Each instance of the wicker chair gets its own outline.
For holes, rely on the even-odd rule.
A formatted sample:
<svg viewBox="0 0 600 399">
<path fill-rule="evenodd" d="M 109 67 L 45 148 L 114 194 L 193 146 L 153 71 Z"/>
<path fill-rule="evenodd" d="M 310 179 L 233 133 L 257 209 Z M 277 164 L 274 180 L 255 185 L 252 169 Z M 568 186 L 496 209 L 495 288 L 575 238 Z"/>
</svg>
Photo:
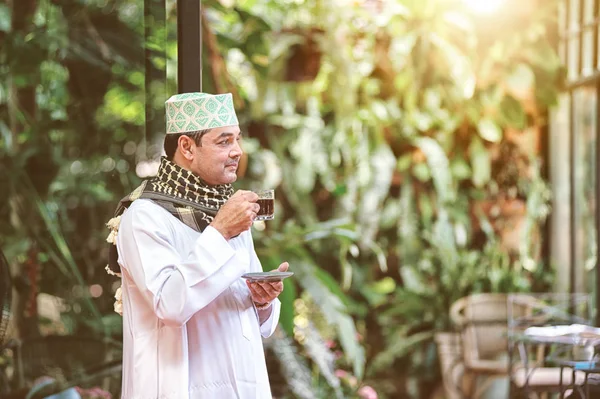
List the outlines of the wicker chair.
<svg viewBox="0 0 600 399">
<path fill-rule="evenodd" d="M 465 374 L 466 380 L 463 394 L 468 398 L 478 398 L 484 393 L 493 381 L 499 378 L 508 378 L 508 368 L 507 314 L 507 294 L 475 294 L 457 300 L 451 307 L 450 313 L 452 321 L 461 333 Z"/>
</svg>

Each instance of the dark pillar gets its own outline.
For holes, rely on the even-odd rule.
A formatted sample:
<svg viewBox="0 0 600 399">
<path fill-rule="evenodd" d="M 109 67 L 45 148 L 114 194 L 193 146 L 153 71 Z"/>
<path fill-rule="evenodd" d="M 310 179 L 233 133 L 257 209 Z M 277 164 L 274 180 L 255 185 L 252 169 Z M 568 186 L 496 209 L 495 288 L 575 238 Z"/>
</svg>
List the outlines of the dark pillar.
<svg viewBox="0 0 600 399">
<path fill-rule="evenodd" d="M 166 0 L 144 0 L 144 12 L 145 30 L 144 34 L 145 46 L 145 132 L 144 140 L 146 158 L 154 158 L 161 154 L 154 154 L 148 153 L 148 143 L 163 135 L 165 127 L 164 109 L 162 105 L 166 99 L 166 52 L 167 40 L 166 17 Z M 159 57 L 163 62 L 154 62 Z"/>
<path fill-rule="evenodd" d="M 201 0 L 177 0 L 178 64 L 178 93 L 193 92 L 198 92 L 202 91 L 202 44 L 201 21 Z"/>
</svg>

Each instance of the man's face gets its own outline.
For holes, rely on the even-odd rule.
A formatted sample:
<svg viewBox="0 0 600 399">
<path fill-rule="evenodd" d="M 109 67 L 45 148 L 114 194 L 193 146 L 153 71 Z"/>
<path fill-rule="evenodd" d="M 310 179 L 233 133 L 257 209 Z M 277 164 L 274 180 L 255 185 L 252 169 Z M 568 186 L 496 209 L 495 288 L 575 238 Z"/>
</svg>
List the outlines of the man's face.
<svg viewBox="0 0 600 399">
<path fill-rule="evenodd" d="M 242 136 L 240 131 L 239 126 L 228 126 L 230 127 L 214 128 L 207 133 L 202 137 L 201 146 L 195 147 L 194 155 L 191 165 L 191 170 L 199 176 L 206 183 L 212 185 L 229 184 L 235 182 L 237 178 L 237 171 L 240 158 L 243 152 L 240 145 Z"/>
</svg>

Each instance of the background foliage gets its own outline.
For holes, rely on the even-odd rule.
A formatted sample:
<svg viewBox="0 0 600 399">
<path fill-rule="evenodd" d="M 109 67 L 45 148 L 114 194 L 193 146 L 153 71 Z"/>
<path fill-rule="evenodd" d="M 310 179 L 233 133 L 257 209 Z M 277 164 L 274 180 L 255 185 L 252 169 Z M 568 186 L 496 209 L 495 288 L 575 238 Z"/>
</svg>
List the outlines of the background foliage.
<svg viewBox="0 0 600 399">
<path fill-rule="evenodd" d="M 339 0 L 226 0 L 203 2 L 205 92 L 232 91 L 247 139 L 240 188 L 276 187 L 277 219 L 255 228 L 256 246 L 266 270 L 287 259 L 297 276 L 285 282 L 281 331 L 267 344 L 277 372 L 286 382 L 273 388 L 278 394 L 301 398 L 352 397 L 374 386 L 381 397 L 427 397 L 440 385 L 433 333 L 451 328 L 446 311 L 453 301 L 469 293 L 547 290 L 552 276 L 542 257 L 541 226 L 548 212 L 549 197 L 540 156 L 548 107 L 554 104 L 562 72 L 551 43 L 555 2 L 544 2 L 536 8 L 507 7 L 505 14 L 487 19 L 475 18 L 458 1 L 422 0 L 343 2 Z M 162 102 L 176 89 L 175 1 L 167 1 L 165 13 L 155 0 L 24 0 L 0 4 L 0 204 L 0 245 L 8 257 L 17 283 L 16 332 L 19 336 L 53 333 L 120 337 L 120 318 L 111 311 L 115 280 L 105 274 L 107 222 L 119 198 L 152 173 L 161 150 Z M 59 322 L 41 319 L 34 300 L 41 292 L 64 300 Z"/>
</svg>

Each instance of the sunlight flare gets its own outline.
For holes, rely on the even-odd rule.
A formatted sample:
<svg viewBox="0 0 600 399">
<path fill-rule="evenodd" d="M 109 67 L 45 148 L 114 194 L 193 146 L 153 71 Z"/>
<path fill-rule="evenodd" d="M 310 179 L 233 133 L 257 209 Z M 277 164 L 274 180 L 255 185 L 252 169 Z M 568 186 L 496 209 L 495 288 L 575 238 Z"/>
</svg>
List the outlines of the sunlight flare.
<svg viewBox="0 0 600 399">
<path fill-rule="evenodd" d="M 504 2 L 504 0 L 463 0 L 464 4 L 471 10 L 479 14 L 492 14 L 500 8 Z"/>
</svg>

